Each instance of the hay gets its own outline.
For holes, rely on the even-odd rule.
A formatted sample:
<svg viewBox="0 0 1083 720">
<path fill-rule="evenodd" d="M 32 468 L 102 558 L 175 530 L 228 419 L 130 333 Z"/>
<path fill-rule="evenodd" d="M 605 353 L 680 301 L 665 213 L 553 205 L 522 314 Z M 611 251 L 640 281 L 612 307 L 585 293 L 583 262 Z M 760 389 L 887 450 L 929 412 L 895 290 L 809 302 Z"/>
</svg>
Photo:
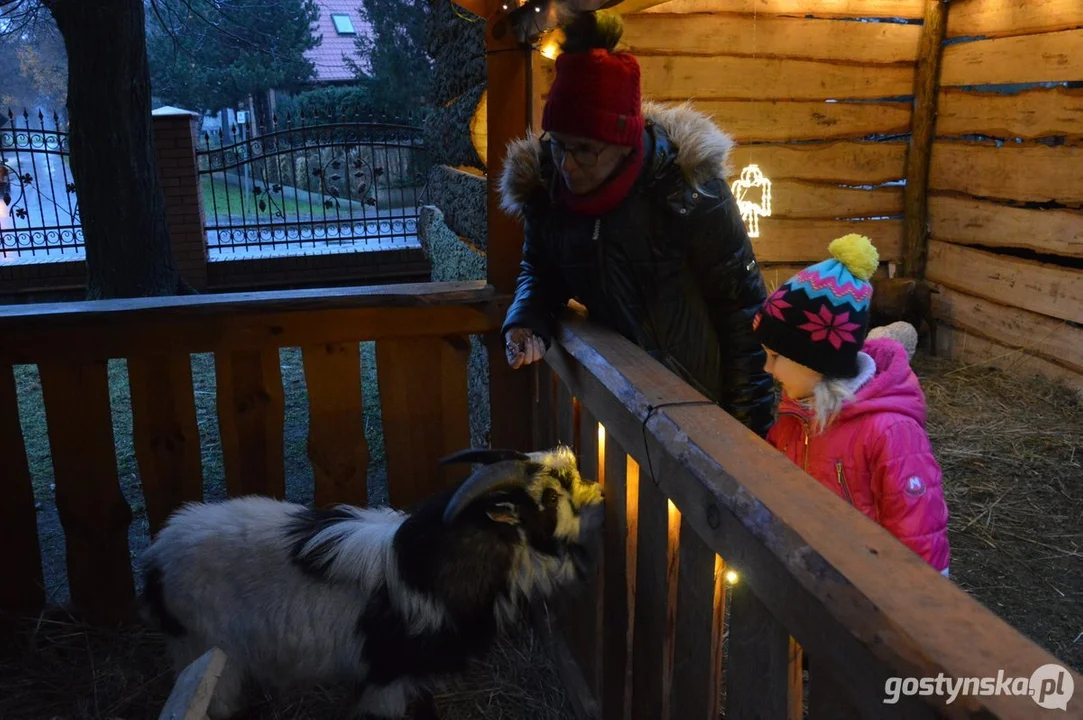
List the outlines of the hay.
<svg viewBox="0 0 1083 720">
<path fill-rule="evenodd" d="M 960 366 L 952 360 L 919 355 L 913 360 L 929 406 L 928 432 L 943 473 L 948 506 L 953 578 L 962 588 L 1044 648 L 1078 669 L 1083 669 L 1083 646 L 1078 639 L 1083 626 L 1083 401 L 1076 391 L 1041 379 L 1019 377 L 987 366 Z"/>
<path fill-rule="evenodd" d="M 138 627 L 119 630 L 87 627 L 64 616 L 25 621 L 0 636 L 0 647 L 6 648 L 0 658 L 0 718 L 7 720 L 156 720 L 174 682 L 161 636 Z M 442 720 L 518 719 L 545 720 L 569 720 L 573 717 L 568 699 L 539 638 L 528 628 L 498 644 L 490 655 L 474 663 L 463 676 L 449 679 L 435 696 Z M 247 720 L 344 720 L 351 717 L 346 690 L 334 686 L 257 703 L 247 715 Z"/>
</svg>

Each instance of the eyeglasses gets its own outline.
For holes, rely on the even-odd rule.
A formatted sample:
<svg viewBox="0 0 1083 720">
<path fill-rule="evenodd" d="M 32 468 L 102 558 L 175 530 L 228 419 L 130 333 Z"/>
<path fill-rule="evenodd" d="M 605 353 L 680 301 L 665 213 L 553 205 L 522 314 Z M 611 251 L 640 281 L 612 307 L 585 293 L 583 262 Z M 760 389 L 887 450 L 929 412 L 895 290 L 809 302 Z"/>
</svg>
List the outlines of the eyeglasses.
<svg viewBox="0 0 1083 720">
<path fill-rule="evenodd" d="M 556 156 L 570 155 L 580 167 L 592 167 L 597 164 L 600 154 L 605 151 L 606 147 L 596 150 L 581 147 L 569 148 L 565 146 L 549 134 L 545 134 L 541 139 L 544 142 L 548 142 L 551 148 L 552 153 Z"/>
</svg>

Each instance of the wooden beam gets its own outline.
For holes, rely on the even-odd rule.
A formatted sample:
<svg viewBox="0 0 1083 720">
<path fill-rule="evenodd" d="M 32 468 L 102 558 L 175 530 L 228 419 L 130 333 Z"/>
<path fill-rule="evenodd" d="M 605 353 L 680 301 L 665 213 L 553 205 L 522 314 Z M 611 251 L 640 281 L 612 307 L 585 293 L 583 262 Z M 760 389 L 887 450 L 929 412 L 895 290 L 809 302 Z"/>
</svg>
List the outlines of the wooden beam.
<svg viewBox="0 0 1083 720">
<path fill-rule="evenodd" d="M 531 48 L 520 43 L 499 0 L 489 0 L 486 36 L 487 66 L 487 146 L 488 178 L 487 209 L 487 279 L 498 293 L 513 294 L 522 257 L 523 229 L 519 221 L 501 210 L 498 179 L 503 167 L 509 142 L 522 137 L 531 126 L 533 114 L 534 82 Z M 490 397 L 499 399 L 491 404 L 491 442 L 493 446 L 531 450 L 531 414 L 527 411 L 532 395 L 532 372 L 511 370 L 506 360 L 503 337 L 490 333 L 487 338 L 490 374 Z"/>
<path fill-rule="evenodd" d="M 867 0 L 759 0 L 671 0 L 645 10 L 650 13 L 736 13 L 751 14 L 755 13 L 759 16 L 780 15 L 799 17 L 834 18 L 895 18 L 918 19 L 922 17 L 922 0 L 878 0 L 874 3 Z"/>
<path fill-rule="evenodd" d="M 904 217 L 905 233 L 903 275 L 923 278 L 927 243 L 927 193 L 930 164 L 935 128 L 940 69 L 948 10 L 948 3 L 942 0 L 926 0 L 924 22 L 920 40 L 914 87 L 914 107 L 910 146 L 907 162 L 906 184 L 904 190 Z"/>
</svg>

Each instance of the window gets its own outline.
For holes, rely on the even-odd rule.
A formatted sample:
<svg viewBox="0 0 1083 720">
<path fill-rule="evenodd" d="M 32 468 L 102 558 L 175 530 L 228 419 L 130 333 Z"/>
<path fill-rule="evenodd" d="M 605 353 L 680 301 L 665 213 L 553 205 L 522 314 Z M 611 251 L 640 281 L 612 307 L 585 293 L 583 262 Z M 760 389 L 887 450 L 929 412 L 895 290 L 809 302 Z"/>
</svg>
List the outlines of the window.
<svg viewBox="0 0 1083 720">
<path fill-rule="evenodd" d="M 356 34 L 355 28 L 349 15 L 345 14 L 332 14 L 331 17 L 337 32 L 341 35 L 352 35 Z"/>
</svg>

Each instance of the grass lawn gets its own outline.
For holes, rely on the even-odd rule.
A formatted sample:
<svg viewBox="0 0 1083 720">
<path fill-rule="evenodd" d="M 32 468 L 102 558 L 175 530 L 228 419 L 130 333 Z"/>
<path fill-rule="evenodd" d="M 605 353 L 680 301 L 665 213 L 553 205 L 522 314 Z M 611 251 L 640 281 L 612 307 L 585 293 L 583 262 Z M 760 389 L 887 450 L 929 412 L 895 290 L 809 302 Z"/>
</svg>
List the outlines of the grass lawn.
<svg viewBox="0 0 1083 720">
<path fill-rule="evenodd" d="M 52 601 L 63 601 L 67 595 L 63 535 L 56 512 L 53 486 L 54 478 L 39 376 L 36 366 L 17 366 L 15 370 L 24 437 L 39 514 L 39 526 L 47 586 Z M 285 459 L 287 500 L 305 503 L 312 502 L 313 476 L 307 457 L 308 410 L 306 390 L 300 348 L 284 348 L 280 352 L 285 401 Z M 132 444 L 132 420 L 126 364 L 122 359 L 109 362 L 112 414 L 120 483 L 134 514 L 129 538 L 133 557 L 148 543 L 148 530 L 137 465 Z M 214 359 L 212 354 L 192 355 L 192 369 L 204 470 L 204 494 L 208 500 L 226 498 L 221 446 L 217 420 Z M 370 504 L 387 503 L 386 469 L 376 368 L 374 342 L 361 343 L 364 422 L 371 457 L 368 475 Z"/>
<path fill-rule="evenodd" d="M 314 200 L 311 204 L 307 201 L 299 203 L 291 197 L 276 193 L 260 196 L 269 202 L 265 209 L 257 209 L 258 198 L 250 193 L 243 194 L 240 188 L 226 182 L 223 176 L 216 174 L 213 179 L 205 174 L 202 178 L 202 187 L 204 210 L 209 215 L 243 217 L 270 221 L 274 214 L 280 211 L 284 213 L 286 218 L 296 218 L 300 215 L 312 215 L 323 212 L 323 207 Z"/>
</svg>

